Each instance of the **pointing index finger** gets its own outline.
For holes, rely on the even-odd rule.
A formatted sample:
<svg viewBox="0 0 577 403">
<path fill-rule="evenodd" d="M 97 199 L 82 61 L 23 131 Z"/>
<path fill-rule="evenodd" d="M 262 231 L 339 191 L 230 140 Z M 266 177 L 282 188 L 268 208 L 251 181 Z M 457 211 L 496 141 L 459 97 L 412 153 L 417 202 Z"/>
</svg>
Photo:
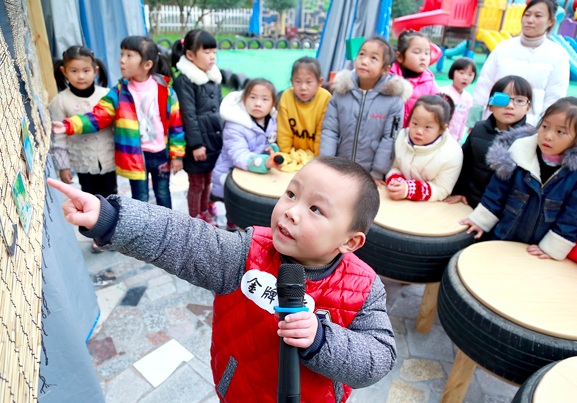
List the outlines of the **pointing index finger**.
<svg viewBox="0 0 577 403">
<path fill-rule="evenodd" d="M 69 198 L 72 199 L 77 197 L 81 195 L 82 193 L 81 191 L 75 188 L 60 181 L 50 178 L 48 178 L 47 181 L 48 185 L 61 192 Z"/>
</svg>

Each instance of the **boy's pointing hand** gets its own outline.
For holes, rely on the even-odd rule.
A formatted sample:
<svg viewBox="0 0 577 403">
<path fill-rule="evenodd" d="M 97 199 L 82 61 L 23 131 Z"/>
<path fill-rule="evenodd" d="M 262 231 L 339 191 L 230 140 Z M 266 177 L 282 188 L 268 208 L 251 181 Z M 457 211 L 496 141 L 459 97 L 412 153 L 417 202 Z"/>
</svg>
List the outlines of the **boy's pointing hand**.
<svg viewBox="0 0 577 403">
<path fill-rule="evenodd" d="M 49 178 L 47 180 L 48 185 L 58 190 L 68 197 L 70 199 L 63 203 L 62 207 L 66 220 L 73 225 L 82 226 L 86 227 L 89 230 L 95 226 L 100 214 L 101 204 L 100 200 L 95 196 L 75 188 L 60 181 Z"/>
<path fill-rule="evenodd" d="M 279 321 L 279 329 L 277 333 L 281 337 L 283 337 L 286 344 L 299 348 L 306 349 L 311 346 L 314 341 L 317 332 L 318 324 L 318 320 L 315 314 L 311 312 L 298 312 L 286 316 L 284 321 Z"/>
</svg>

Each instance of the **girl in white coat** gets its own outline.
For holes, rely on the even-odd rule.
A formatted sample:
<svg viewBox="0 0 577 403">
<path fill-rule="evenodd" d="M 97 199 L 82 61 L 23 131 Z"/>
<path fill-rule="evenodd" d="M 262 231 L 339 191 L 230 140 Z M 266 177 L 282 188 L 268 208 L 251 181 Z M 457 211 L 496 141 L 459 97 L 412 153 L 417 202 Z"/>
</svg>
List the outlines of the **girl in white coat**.
<svg viewBox="0 0 577 403">
<path fill-rule="evenodd" d="M 526 7 L 522 19 L 522 35 L 502 42 L 491 52 L 484 65 L 478 78 L 473 98 L 473 105 L 470 109 L 466 127 L 473 127 L 476 122 L 482 119 L 487 119 L 491 112 L 487 108 L 491 87 L 501 78 L 510 75 L 517 75 L 526 79 L 531 85 L 533 89 L 533 101 L 527 117 L 527 124 L 536 125 L 543 112 L 552 104 L 559 99 L 565 96 L 569 85 L 569 57 L 567 51 L 557 44 L 548 39 L 547 35 L 554 25 L 557 6 L 557 0 L 531 0 Z"/>
<path fill-rule="evenodd" d="M 444 94 L 422 96 L 418 99 L 409 117 L 409 126 L 400 131 L 395 141 L 395 157 L 392 168 L 387 175 L 387 188 L 392 200 L 408 199 L 418 201 L 437 201 L 442 200 L 450 194 L 459 176 L 463 161 L 463 153 L 458 143 L 451 135 L 447 129 L 454 110 L 454 103 L 448 95 Z"/>
</svg>

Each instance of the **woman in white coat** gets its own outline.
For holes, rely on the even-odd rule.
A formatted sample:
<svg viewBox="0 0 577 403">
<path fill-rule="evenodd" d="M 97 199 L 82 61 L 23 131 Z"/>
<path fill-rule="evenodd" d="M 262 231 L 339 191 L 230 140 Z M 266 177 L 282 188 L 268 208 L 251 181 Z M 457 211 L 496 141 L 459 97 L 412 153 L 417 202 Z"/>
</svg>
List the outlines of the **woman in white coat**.
<svg viewBox="0 0 577 403">
<path fill-rule="evenodd" d="M 533 91 L 533 100 L 530 111 L 527 115 L 527 124 L 536 125 L 541 115 L 552 103 L 565 96 L 569 85 L 569 56 L 565 49 L 548 39 L 547 35 L 551 30 L 555 22 L 555 16 L 558 6 L 556 0 L 532 0 L 528 3 L 522 18 L 522 35 L 502 42 L 492 51 L 484 64 L 477 82 L 473 98 L 473 105 L 470 109 L 467 121 L 467 127 L 473 127 L 476 122 L 482 119 L 487 119 L 490 114 L 488 109 L 489 93 L 495 82 L 508 75 L 517 75 L 523 77 L 531 84 Z"/>
</svg>

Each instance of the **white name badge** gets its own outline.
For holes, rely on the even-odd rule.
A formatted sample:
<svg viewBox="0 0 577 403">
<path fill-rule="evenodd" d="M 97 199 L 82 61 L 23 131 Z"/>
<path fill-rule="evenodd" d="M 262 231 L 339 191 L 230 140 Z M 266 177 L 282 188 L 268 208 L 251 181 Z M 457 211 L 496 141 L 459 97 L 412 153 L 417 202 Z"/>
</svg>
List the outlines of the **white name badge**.
<svg viewBox="0 0 577 403">
<path fill-rule="evenodd" d="M 241 282 L 241 290 L 243 294 L 261 308 L 274 315 L 274 307 L 278 306 L 277 287 L 276 289 L 277 278 L 269 273 L 258 270 L 249 270 L 244 275 Z M 309 312 L 314 312 L 315 306 L 315 300 L 309 295 L 305 293 L 304 306 L 309 308 Z"/>
</svg>

